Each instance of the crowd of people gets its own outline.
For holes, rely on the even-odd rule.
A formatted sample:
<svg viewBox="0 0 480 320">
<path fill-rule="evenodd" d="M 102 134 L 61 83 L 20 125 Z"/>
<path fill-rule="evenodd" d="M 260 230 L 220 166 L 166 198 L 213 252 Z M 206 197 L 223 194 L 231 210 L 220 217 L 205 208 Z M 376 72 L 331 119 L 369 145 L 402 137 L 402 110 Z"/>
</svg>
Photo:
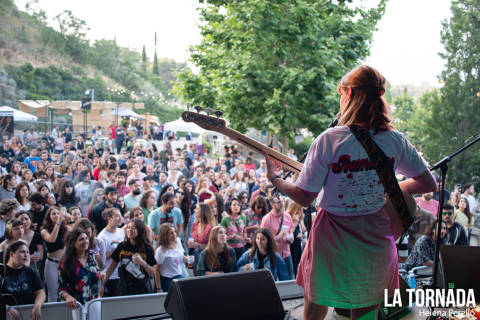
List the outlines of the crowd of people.
<svg viewBox="0 0 480 320">
<path fill-rule="evenodd" d="M 269 268 L 275 280 L 290 280 L 296 277 L 302 253 L 318 209 L 312 204 L 304 206 L 277 192 L 267 177 L 267 164 L 265 158 L 255 159 L 253 153 L 243 154 L 234 146 L 225 146 L 225 154 L 215 159 L 207 153 L 200 154 L 194 143 L 172 150 L 171 139 L 162 140 L 163 148 L 157 148 L 150 137 L 145 137 L 146 144 L 137 143 L 134 137 L 124 136 L 122 129 L 110 128 L 121 141 L 108 147 L 93 139 L 92 145 L 81 136 L 75 137 L 67 128 L 63 132 L 56 128 L 53 133 L 40 134 L 28 132 L 23 136 L 3 136 L 0 146 L 0 250 L 6 269 L 4 289 L 16 299 L 8 302 L 8 312 L 13 320 L 20 317 L 14 306 L 18 304 L 34 304 L 32 318 L 39 319 L 42 302 L 65 301 L 71 309 L 98 297 L 167 292 L 173 279 L 187 277 Z M 401 266 L 407 269 L 433 263 L 435 227 L 434 222 L 439 203 L 431 192 L 418 197 L 414 224 L 405 242 L 397 245 Z M 448 245 L 469 245 L 477 205 L 473 184 L 465 184 L 447 195 L 447 201 L 442 210 L 441 243 Z M 61 137 L 61 147 L 55 143 Z"/>
<path fill-rule="evenodd" d="M 0 253 L 7 267 L 5 288 L 15 299 L 8 302 L 8 313 L 14 319 L 19 317 L 15 304 L 36 304 L 31 316 L 38 318 L 42 302 L 65 301 L 71 309 L 98 297 L 166 292 L 174 278 L 244 271 L 266 268 L 270 270 L 275 280 L 289 280 L 294 278 L 307 235 L 307 215 L 314 215 L 315 207 L 304 208 L 284 197 L 273 193 L 273 187 L 266 177 L 266 159 L 256 160 L 251 152 L 243 158 L 235 146 L 225 146 L 225 155 L 213 159 L 208 153 L 200 154 L 194 143 L 172 150 L 171 138 L 163 140 L 159 151 L 147 136 L 148 145 L 137 143 L 135 137 L 127 137 L 119 148 L 108 148 L 97 141 L 85 141 L 82 136 L 75 137 L 67 128 L 63 132 L 55 127 L 53 142 L 60 137 L 65 140 L 61 150 L 52 145 L 52 133 L 39 134 L 30 130 L 23 136 L 3 136 L 0 146 Z"/>
</svg>

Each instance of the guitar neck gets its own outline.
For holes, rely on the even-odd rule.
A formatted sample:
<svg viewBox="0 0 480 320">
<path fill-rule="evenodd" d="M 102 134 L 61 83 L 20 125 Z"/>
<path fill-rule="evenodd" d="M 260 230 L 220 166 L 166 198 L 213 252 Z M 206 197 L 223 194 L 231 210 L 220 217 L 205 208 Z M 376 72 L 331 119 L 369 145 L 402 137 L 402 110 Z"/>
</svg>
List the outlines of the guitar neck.
<svg viewBox="0 0 480 320">
<path fill-rule="evenodd" d="M 227 127 L 225 127 L 218 131 L 227 136 L 237 141 L 247 147 L 251 149 L 260 153 L 264 151 L 278 164 L 287 169 L 296 173 L 300 172 L 303 166 L 303 164 L 290 158 L 283 154 L 278 152 L 267 146 L 259 142 L 244 135 L 237 131 Z"/>
</svg>

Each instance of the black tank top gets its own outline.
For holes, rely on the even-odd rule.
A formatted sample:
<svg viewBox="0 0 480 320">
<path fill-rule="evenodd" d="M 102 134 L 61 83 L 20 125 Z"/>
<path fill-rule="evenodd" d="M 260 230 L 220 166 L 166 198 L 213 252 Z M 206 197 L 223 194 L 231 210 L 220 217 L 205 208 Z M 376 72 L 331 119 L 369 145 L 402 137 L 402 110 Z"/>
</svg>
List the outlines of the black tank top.
<svg viewBox="0 0 480 320">
<path fill-rule="evenodd" d="M 65 228 L 63 225 L 61 226 L 56 239 L 55 242 L 51 243 L 45 241 L 45 243 L 47 250 L 48 253 L 51 253 L 64 248 L 64 240 Z"/>
</svg>

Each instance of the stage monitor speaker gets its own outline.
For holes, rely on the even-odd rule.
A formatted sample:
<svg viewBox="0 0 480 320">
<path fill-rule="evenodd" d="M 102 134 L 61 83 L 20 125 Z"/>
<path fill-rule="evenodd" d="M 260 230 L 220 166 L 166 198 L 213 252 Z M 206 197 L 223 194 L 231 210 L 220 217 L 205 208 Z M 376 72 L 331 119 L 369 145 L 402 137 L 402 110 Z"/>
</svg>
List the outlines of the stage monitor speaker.
<svg viewBox="0 0 480 320">
<path fill-rule="evenodd" d="M 448 289 L 474 289 L 476 300 L 479 301 L 480 297 L 480 274 L 478 271 L 480 264 L 480 247 L 475 246 L 442 246 L 440 249 L 440 271 L 440 282 L 438 282 L 438 287 Z"/>
<path fill-rule="evenodd" d="M 173 280 L 164 304 L 166 310 L 174 320 L 221 319 L 244 320 L 280 320 L 285 318 L 284 308 L 272 275 L 269 270 L 259 270 L 198 277 Z"/>
</svg>

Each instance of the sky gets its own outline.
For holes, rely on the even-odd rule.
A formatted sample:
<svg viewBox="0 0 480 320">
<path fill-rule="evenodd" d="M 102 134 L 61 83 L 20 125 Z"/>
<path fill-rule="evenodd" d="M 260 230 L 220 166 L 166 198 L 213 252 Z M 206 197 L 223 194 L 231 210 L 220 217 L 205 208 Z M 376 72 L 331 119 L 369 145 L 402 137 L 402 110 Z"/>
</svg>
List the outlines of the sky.
<svg viewBox="0 0 480 320">
<path fill-rule="evenodd" d="M 126 1 L 100 0 L 38 0 L 38 5 L 45 10 L 49 19 L 67 9 L 72 11 L 76 17 L 85 20 L 90 29 L 87 34 L 88 39 L 116 39 L 117 44 L 140 51 L 145 44 L 148 57 L 153 57 L 154 45 L 154 32 L 157 32 L 158 43 L 157 50 L 158 57 L 172 58 L 179 62 L 187 62 L 189 54 L 188 47 L 200 43 L 201 39 L 197 26 L 199 21 L 197 12 L 198 0 L 148 0 Z M 443 67 L 443 62 L 438 53 L 442 51 L 443 47 L 440 41 L 441 22 L 450 16 L 450 9 L 451 0 L 388 0 L 385 14 L 378 24 L 378 30 L 374 33 L 371 49 L 371 54 L 364 62 L 375 67 L 394 85 L 420 85 L 439 86 L 437 78 Z M 25 4 L 32 0 L 14 0 L 20 10 L 24 10 Z M 367 6 L 379 0 L 366 0 Z"/>
</svg>

